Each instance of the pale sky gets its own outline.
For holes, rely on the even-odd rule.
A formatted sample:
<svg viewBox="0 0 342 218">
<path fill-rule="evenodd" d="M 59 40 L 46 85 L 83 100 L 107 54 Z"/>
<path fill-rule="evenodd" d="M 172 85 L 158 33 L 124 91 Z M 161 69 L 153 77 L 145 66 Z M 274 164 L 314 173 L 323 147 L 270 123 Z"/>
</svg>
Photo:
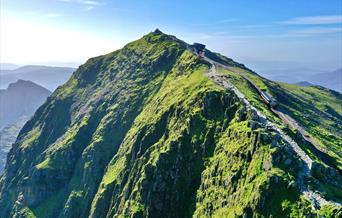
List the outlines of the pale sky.
<svg viewBox="0 0 342 218">
<path fill-rule="evenodd" d="M 153 30 L 158 27 L 164 32 L 173 35 L 190 43 L 195 42 L 205 43 L 209 49 L 216 51 L 249 65 L 261 69 L 271 62 L 300 67 L 326 68 L 330 70 L 342 67 L 342 0 L 323 1 L 317 0 L 277 1 L 267 0 L 261 1 L 257 0 L 244 2 L 219 0 L 185 1 L 177 0 L 173 1 L 103 0 L 1 0 L 0 51 L 0 62 L 20 64 L 82 63 L 91 57 L 107 53 L 115 50 Z"/>
<path fill-rule="evenodd" d="M 1 16 L 1 62 L 21 64 L 39 64 L 53 62 L 70 62 L 81 63 L 91 57 L 107 53 L 117 49 L 124 45 L 127 41 L 120 37 L 98 36 L 95 34 L 70 28 L 65 28 L 44 23 L 34 22 L 22 18 L 9 15 Z M 55 17 L 50 18 L 48 15 L 45 19 L 55 19 Z"/>
</svg>

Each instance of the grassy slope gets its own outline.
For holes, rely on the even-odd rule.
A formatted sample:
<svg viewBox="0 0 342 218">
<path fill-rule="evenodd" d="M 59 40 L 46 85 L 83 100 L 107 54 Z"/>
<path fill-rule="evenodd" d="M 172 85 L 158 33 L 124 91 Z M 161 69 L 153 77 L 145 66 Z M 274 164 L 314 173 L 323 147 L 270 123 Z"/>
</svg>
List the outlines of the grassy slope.
<svg viewBox="0 0 342 218">
<path fill-rule="evenodd" d="M 278 101 L 279 105 L 278 109 L 284 111 L 305 127 L 315 141 L 320 144 L 325 151 L 325 156 L 330 163 L 334 165 L 336 169 L 341 169 L 341 147 L 342 143 L 341 132 L 341 126 L 339 119 L 342 113 L 340 105 L 342 105 L 342 96 L 335 92 L 319 87 L 303 87 L 269 81 L 246 69 L 238 68 L 233 68 L 234 72 L 220 68 L 220 71 L 239 89 L 254 106 L 265 114 L 272 120 L 285 130 L 291 137 L 295 139 L 306 153 L 316 162 L 325 165 L 323 161 L 318 157 L 309 145 L 298 140 L 297 141 L 296 130 L 288 129 L 282 124 L 278 118 L 273 115 L 261 99 L 256 91 L 252 89 L 245 79 L 235 72 L 237 72 L 249 78 L 261 89 L 265 90 L 273 96 Z M 340 185 L 334 185 L 323 179 L 326 175 L 327 171 L 323 166 L 323 171 L 314 172 L 314 176 L 318 181 L 310 185 L 324 194 L 329 199 L 339 202 L 342 198 L 342 190 Z M 340 182 L 342 178 L 339 174 L 335 174 L 333 180 Z"/>
<path fill-rule="evenodd" d="M 304 126 L 311 135 L 322 148 L 328 154 L 335 159 L 334 164 L 338 169 L 342 170 L 342 127 L 341 123 L 342 117 L 342 95 L 338 93 L 319 87 L 303 87 L 281 83 L 267 82 L 271 88 L 272 94 L 279 100 L 281 108 L 288 113 L 303 126 Z"/>
<path fill-rule="evenodd" d="M 319 87 L 303 87 L 283 83 L 273 82 L 263 78 L 254 73 L 242 68 L 235 68 L 234 70 L 246 76 L 250 79 L 261 89 L 265 90 L 273 96 L 278 101 L 279 105 L 278 109 L 284 111 L 296 120 L 300 125 L 304 127 L 315 140 L 331 158 L 330 159 L 337 169 L 342 169 L 342 127 L 341 123 L 342 113 L 342 95 L 338 93 Z M 279 123 L 279 119 L 274 116 L 260 99 L 259 95 L 250 87 L 246 80 L 239 75 L 231 71 L 222 69 L 221 71 L 228 76 L 229 80 L 241 90 L 241 92 L 245 94 L 248 100 L 268 117 Z M 311 157 L 315 160 L 320 161 L 309 148 L 304 148 Z"/>
<path fill-rule="evenodd" d="M 28 186 L 37 187 L 31 194 L 29 205 L 33 204 L 38 216 L 43 212 L 44 216 L 54 216 L 57 211 L 69 216 L 79 201 L 85 205 L 89 205 L 103 173 L 105 166 L 117 150 L 126 132 L 148 98 L 158 90 L 161 82 L 185 47 L 182 43 L 162 34 L 149 34 L 141 39 L 127 45 L 124 49 L 102 56 L 90 59 L 76 71 L 69 81 L 55 92 L 24 127 L 9 157 L 12 173 L 7 173 L 1 181 L 3 188 L 1 194 L 3 205 L 7 205 L 10 211 L 13 207 L 10 200 L 5 200 L 11 195 L 16 195 L 16 182 L 26 178 Z M 57 205 L 47 212 L 44 207 L 46 201 Z M 78 208 L 74 213 L 88 213 L 87 208 Z M 62 191 L 62 197 L 52 197 Z M 80 193 L 80 188 L 83 192 L 82 198 L 78 197 Z M 65 202 L 69 207 L 64 207 Z M 16 178 L 13 182 L 11 178 Z"/>
<path fill-rule="evenodd" d="M 168 184 L 161 185 L 165 189 L 173 189 L 173 192 L 179 193 L 186 190 L 184 186 L 188 187 L 190 181 L 193 175 L 189 175 L 182 178 L 179 184 L 172 185 L 161 177 L 167 176 L 168 171 L 175 161 L 177 149 L 184 149 L 185 158 L 190 158 L 195 160 L 200 166 L 200 161 L 195 153 L 193 158 L 190 151 L 198 152 L 203 149 L 200 143 L 195 147 L 196 141 L 190 143 L 191 139 L 199 142 L 205 140 L 205 133 L 196 128 L 210 129 L 211 123 L 201 116 L 198 121 L 201 126 L 192 126 L 189 130 L 192 117 L 200 116 L 200 105 L 194 100 L 200 100 L 199 96 L 203 97 L 204 93 L 217 90 L 209 79 L 203 76 L 207 69 L 206 65 L 198 66 L 193 66 L 195 57 L 189 53 L 185 53 L 176 67 L 173 73 L 169 74 L 158 93 L 152 99 L 137 118 L 133 126 L 127 134 L 125 139 L 118 153 L 111 162 L 103 179 L 92 207 L 92 215 L 95 216 L 106 212 L 101 210 L 106 194 L 116 187 L 121 187 L 117 193 L 113 192 L 112 200 L 106 202 L 120 202 L 114 207 L 108 205 L 110 214 L 141 213 L 146 214 L 146 210 L 150 210 L 150 213 L 158 213 L 149 202 L 144 202 L 146 195 L 146 191 L 150 190 L 150 201 L 158 201 L 159 196 L 161 201 L 163 193 L 153 192 L 155 188 L 151 187 L 155 181 L 154 174 L 159 172 L 162 180 Z M 177 209 L 182 203 L 187 204 L 183 196 L 180 202 L 173 202 L 170 206 L 168 213 L 173 214 L 186 213 L 187 211 L 177 211 Z M 197 175 L 197 181 L 201 169 L 197 166 L 193 165 L 193 173 Z M 133 190 L 126 196 L 127 200 L 122 199 L 121 193 L 127 190 Z M 182 65 L 185 71 L 179 76 L 176 70 Z M 170 190 L 163 190 L 165 195 L 170 195 L 170 198 L 175 197 Z M 192 139 L 185 132 L 196 131 L 195 135 Z M 136 163 L 132 163 L 128 162 L 133 155 L 137 159 Z M 143 191 L 142 187 L 144 183 L 150 187 Z M 190 167 L 189 163 L 183 167 Z M 139 179 L 135 175 L 141 175 Z M 179 165 L 178 170 L 182 171 Z M 162 205 L 159 207 L 164 207 L 167 205 Z"/>
<path fill-rule="evenodd" d="M 289 189 L 288 185 L 293 177 L 286 175 L 285 171 L 277 167 L 265 170 L 265 164 L 272 168 L 272 157 L 270 153 L 270 142 L 261 142 L 260 138 L 261 133 L 251 131 L 248 121 L 237 121 L 239 102 L 231 93 L 227 93 L 216 86 L 203 74 L 208 68 L 200 67 L 181 76 L 177 76 L 173 73 L 166 78 L 160 90 L 157 94 L 136 119 L 132 128 L 128 133 L 120 150 L 112 160 L 102 181 L 92 205 L 92 216 L 101 217 L 109 211 L 110 216 L 125 216 L 132 215 L 141 216 L 169 214 L 180 217 L 194 216 L 221 215 L 242 215 L 250 206 L 255 214 L 266 215 L 280 215 L 285 216 L 289 213 L 297 213 L 303 215 L 308 213 L 305 203 L 301 203 L 300 197 L 295 189 Z M 283 191 L 277 202 L 270 209 L 258 204 L 262 201 L 271 201 L 276 194 L 274 188 L 269 188 L 267 184 L 274 184 L 272 177 L 276 177 L 277 188 L 282 187 Z M 202 102 L 212 102 L 207 106 L 210 113 L 203 109 Z M 165 127 L 156 129 L 162 122 Z M 226 131 L 231 132 L 228 138 Z M 132 158 L 137 160 L 132 163 Z"/>
<path fill-rule="evenodd" d="M 252 130 L 250 126 L 254 116 L 242 112 L 242 104 L 233 93 L 217 86 L 205 75 L 208 65 L 186 50 L 184 44 L 160 33 L 152 33 L 128 45 L 123 49 L 104 56 L 93 58 L 79 68 L 66 85 L 57 90 L 24 127 L 10 155 L 10 166 L 12 170 L 7 172 L 0 182 L 2 188 L 0 202 L 10 210 L 18 210 L 30 217 L 64 217 L 145 216 L 163 216 L 174 217 L 240 215 L 253 213 L 264 216 L 302 216 L 313 214 L 308 203 L 299 194 L 293 183 L 299 164 L 293 155 L 279 148 L 272 148 L 271 143 L 284 143 L 272 133 L 262 128 Z M 240 88 L 256 106 L 267 114 L 267 109 L 253 92 L 236 78 L 237 83 L 241 84 Z M 19 193 L 15 192 L 24 180 L 23 197 L 31 195 L 24 208 L 14 203 Z M 282 163 L 288 159 L 293 163 L 289 166 Z M 334 209 L 328 209 L 319 213 L 329 213 Z M 235 65 L 244 70 L 242 65 Z"/>
</svg>

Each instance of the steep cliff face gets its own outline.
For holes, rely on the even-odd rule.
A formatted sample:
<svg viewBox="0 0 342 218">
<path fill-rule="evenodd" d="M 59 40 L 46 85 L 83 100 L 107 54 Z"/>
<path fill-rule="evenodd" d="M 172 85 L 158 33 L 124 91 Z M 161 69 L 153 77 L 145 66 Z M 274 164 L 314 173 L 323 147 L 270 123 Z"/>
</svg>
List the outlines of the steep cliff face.
<svg viewBox="0 0 342 218">
<path fill-rule="evenodd" d="M 200 59 L 189 50 L 187 44 L 171 36 L 155 31 L 115 52 L 89 60 L 77 70 L 66 84 L 55 91 L 43 106 L 38 109 L 34 116 L 24 127 L 9 154 L 5 171 L 0 182 L 0 216 L 31 217 L 115 217 L 119 216 L 146 217 L 180 217 L 229 216 L 274 216 L 330 214 L 339 212 L 335 207 L 313 212 L 309 202 L 303 198 L 296 184 L 296 176 L 302 165 L 301 160 L 289 149 L 281 136 L 264 125 L 264 119 L 248 108 L 236 94 L 215 84 L 206 74 L 210 68 L 210 63 Z M 244 67 L 231 60 L 212 53 L 213 57 L 236 67 Z"/>
</svg>

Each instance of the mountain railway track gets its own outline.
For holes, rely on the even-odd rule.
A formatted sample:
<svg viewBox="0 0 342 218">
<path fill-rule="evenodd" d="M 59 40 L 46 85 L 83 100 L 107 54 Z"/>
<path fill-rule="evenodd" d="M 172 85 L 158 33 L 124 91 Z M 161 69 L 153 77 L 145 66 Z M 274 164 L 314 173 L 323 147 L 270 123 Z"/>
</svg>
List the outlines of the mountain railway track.
<svg viewBox="0 0 342 218">
<path fill-rule="evenodd" d="M 216 62 L 204 56 L 205 57 L 199 57 L 213 65 L 208 72 L 208 76 L 213 79 L 215 83 L 224 88 L 232 90 L 242 101 L 248 108 L 256 112 L 258 116 L 264 118 L 266 121 L 266 126 L 268 126 L 279 134 L 288 144 L 301 160 L 305 163 L 300 170 L 297 175 L 297 183 L 301 192 L 308 199 L 309 199 L 314 209 L 317 209 L 324 205 L 330 204 L 338 206 L 342 206 L 342 203 L 327 200 L 319 193 L 308 189 L 308 185 L 306 181 L 306 177 L 312 177 L 311 172 L 313 161 L 299 145 L 289 136 L 281 130 L 278 126 L 273 123 L 264 115 L 253 106 L 237 88 L 226 80 L 218 73 L 216 69 L 217 65 L 224 67 L 225 69 L 229 68 L 229 67 Z M 311 139 L 307 136 L 306 137 L 307 132 L 301 127 L 298 124 L 295 120 L 289 116 L 269 105 L 268 105 L 273 113 L 277 115 L 285 124 L 291 127 L 296 128 L 299 132 L 303 133 L 304 139 L 311 143 Z M 257 86 L 247 77 L 237 72 L 235 72 L 247 80 L 255 89 L 259 90 Z"/>
<path fill-rule="evenodd" d="M 214 63 L 214 64 L 235 73 L 239 75 L 247 81 L 251 86 L 251 87 L 255 89 L 265 104 L 267 104 L 269 108 L 275 116 L 276 116 L 283 121 L 283 123 L 291 129 L 295 129 L 302 135 L 302 139 L 309 145 L 310 149 L 315 155 L 319 157 L 321 161 L 330 167 L 334 168 L 335 169 L 339 172 L 341 173 L 341 170 L 337 169 L 336 168 L 328 159 L 328 154 L 327 156 L 326 151 L 321 148 L 312 138 L 307 131 L 303 127 L 298 124 L 299 123 L 289 115 L 277 109 L 278 104 L 277 103 L 272 97 L 268 97 L 268 99 L 265 99 L 264 94 L 265 92 L 258 88 L 258 87 L 252 80 L 238 72 L 231 67 L 215 62 Z M 272 102 L 273 100 L 274 104 L 272 106 Z"/>
</svg>

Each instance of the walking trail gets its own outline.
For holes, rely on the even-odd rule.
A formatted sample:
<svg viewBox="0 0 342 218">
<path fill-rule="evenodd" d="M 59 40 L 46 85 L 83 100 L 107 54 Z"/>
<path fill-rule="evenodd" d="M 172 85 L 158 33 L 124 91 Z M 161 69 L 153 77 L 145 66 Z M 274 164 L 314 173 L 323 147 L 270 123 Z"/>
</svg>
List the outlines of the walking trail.
<svg viewBox="0 0 342 218">
<path fill-rule="evenodd" d="M 236 87 L 228 81 L 223 76 L 218 73 L 216 69 L 216 65 L 221 65 L 210 59 L 204 56 L 204 60 L 208 61 L 212 65 L 210 69 L 207 74 L 210 78 L 214 80 L 215 83 L 226 89 L 232 90 L 242 101 L 245 106 L 250 110 L 256 113 L 259 117 L 263 118 L 266 122 L 266 126 L 279 134 L 287 143 L 297 155 L 304 163 L 301 170 L 298 173 L 297 178 L 297 182 L 301 192 L 311 201 L 312 205 L 315 209 L 327 204 L 332 204 L 342 206 L 342 204 L 324 199 L 319 193 L 309 190 L 306 182 L 305 178 L 311 177 L 311 169 L 313 161 L 300 147 L 294 140 L 286 134 L 278 127 L 273 123 L 264 115 L 254 107 Z M 287 122 L 287 119 L 282 121 Z M 299 126 L 296 122 L 295 124 Z"/>
</svg>

